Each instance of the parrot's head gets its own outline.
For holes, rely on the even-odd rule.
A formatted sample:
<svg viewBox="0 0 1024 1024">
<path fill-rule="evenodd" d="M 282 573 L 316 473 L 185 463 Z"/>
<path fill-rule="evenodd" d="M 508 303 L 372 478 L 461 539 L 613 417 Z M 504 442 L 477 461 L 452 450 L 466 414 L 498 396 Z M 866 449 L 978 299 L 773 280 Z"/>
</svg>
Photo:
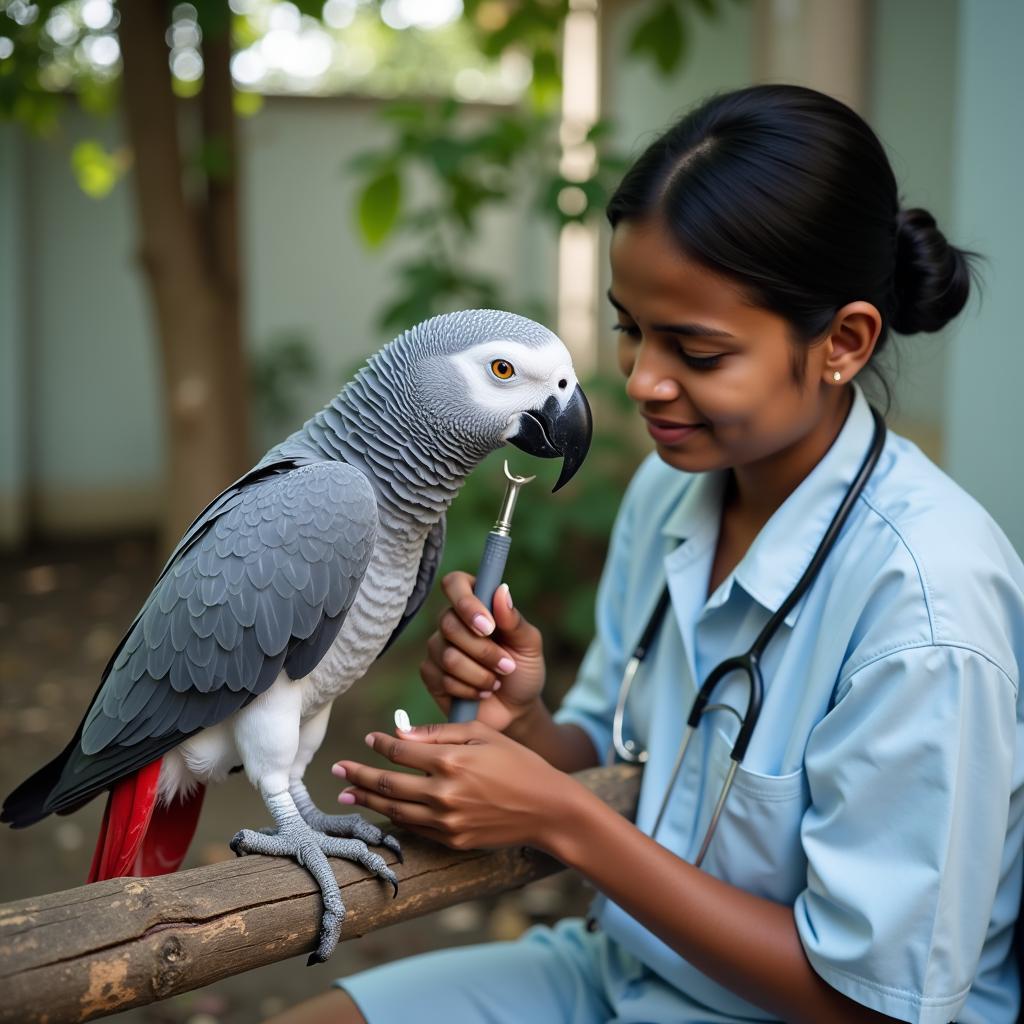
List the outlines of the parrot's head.
<svg viewBox="0 0 1024 1024">
<path fill-rule="evenodd" d="M 592 431 L 590 406 L 577 380 L 569 352 L 556 334 L 528 318 L 497 310 L 467 310 L 428 319 L 407 334 L 416 338 L 408 353 L 416 360 L 417 401 L 433 429 L 444 433 L 446 441 L 468 445 L 485 455 L 509 442 L 534 456 L 563 459 L 562 470 L 553 489 L 558 490 L 575 474 L 589 450 Z"/>
</svg>

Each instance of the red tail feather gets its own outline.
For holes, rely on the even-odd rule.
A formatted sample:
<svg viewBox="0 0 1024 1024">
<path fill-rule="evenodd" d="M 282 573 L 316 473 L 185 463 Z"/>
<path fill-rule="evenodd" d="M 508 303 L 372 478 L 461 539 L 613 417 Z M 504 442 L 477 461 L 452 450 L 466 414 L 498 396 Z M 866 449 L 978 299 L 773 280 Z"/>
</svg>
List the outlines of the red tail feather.
<svg viewBox="0 0 1024 1024">
<path fill-rule="evenodd" d="M 162 807 L 156 807 L 157 785 L 162 759 L 157 760 L 116 783 L 109 796 L 87 882 L 131 875 L 151 876 L 175 871 L 183 861 L 195 830 L 205 790 L 201 785 L 188 796 Z"/>
</svg>

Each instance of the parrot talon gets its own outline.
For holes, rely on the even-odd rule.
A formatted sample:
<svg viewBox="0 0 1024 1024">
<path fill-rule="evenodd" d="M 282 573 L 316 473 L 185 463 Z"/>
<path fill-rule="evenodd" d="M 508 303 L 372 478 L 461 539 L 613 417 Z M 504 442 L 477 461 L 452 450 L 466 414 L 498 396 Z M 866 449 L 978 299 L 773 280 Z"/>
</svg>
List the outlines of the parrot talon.
<svg viewBox="0 0 1024 1024">
<path fill-rule="evenodd" d="M 325 909 L 321 923 L 321 928 L 318 947 L 307 959 L 307 966 L 311 966 L 328 961 L 336 948 L 344 915 L 344 908 L 342 905 L 340 913 Z"/>
<path fill-rule="evenodd" d="M 333 837 L 358 839 L 369 845 L 383 845 L 396 855 L 398 862 L 403 862 L 400 844 L 397 839 L 385 834 L 379 827 L 367 821 L 358 814 L 328 815 L 319 810 L 309 799 L 304 787 L 292 789 L 296 801 L 296 805 L 304 821 L 314 830 Z"/>
<path fill-rule="evenodd" d="M 308 960 L 309 965 L 326 961 L 332 954 L 337 943 L 345 911 L 337 881 L 327 859 L 331 857 L 341 858 L 358 864 L 392 886 L 394 899 L 398 892 L 398 878 L 381 855 L 369 849 L 362 839 L 329 836 L 312 828 L 297 814 L 290 819 L 284 818 L 276 833 L 268 834 L 268 830 L 256 831 L 244 828 L 231 841 L 231 847 L 238 855 L 251 854 L 291 857 L 310 872 L 320 886 L 324 906 L 318 947 Z"/>
</svg>

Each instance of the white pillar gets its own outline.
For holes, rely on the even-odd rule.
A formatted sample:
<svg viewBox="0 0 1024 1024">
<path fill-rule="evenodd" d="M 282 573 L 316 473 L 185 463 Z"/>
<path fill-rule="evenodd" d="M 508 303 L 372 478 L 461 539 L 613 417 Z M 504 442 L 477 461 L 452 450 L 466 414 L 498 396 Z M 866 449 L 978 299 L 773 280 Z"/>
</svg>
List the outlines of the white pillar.
<svg viewBox="0 0 1024 1024">
<path fill-rule="evenodd" d="M 754 0 L 755 32 L 755 80 L 759 82 L 782 82 L 804 85 L 818 90 L 841 100 L 863 115 L 866 105 L 866 45 L 868 34 L 868 0 Z"/>
<path fill-rule="evenodd" d="M 570 11 L 565 23 L 563 49 L 563 87 L 561 137 L 563 153 L 560 165 L 561 174 L 569 180 L 586 180 L 596 167 L 594 146 L 585 141 L 586 133 L 600 116 L 600 83 L 598 17 L 596 0 L 571 0 Z M 599 226 L 592 219 L 588 224 L 570 223 L 560 232 L 558 259 L 558 333 L 570 350 L 578 375 L 585 376 L 596 368 L 598 339 L 597 312 Z M 581 197 L 568 188 L 564 192 L 564 200 L 570 206 Z"/>
</svg>

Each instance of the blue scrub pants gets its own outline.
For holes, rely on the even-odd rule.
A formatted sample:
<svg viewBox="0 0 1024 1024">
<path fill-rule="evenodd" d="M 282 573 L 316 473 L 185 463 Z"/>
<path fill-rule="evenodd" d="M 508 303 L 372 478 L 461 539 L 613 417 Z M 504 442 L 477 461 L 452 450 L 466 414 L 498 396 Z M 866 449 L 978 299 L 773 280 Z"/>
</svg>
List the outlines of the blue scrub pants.
<svg viewBox="0 0 1024 1024">
<path fill-rule="evenodd" d="M 369 1024 L 426 1019 L 461 1024 L 675 1024 L 688 1014 L 680 994 L 600 931 L 589 933 L 580 917 L 560 921 L 552 928 L 538 924 L 514 942 L 495 942 L 426 953 L 373 968 L 333 982 L 349 993 Z"/>
</svg>

